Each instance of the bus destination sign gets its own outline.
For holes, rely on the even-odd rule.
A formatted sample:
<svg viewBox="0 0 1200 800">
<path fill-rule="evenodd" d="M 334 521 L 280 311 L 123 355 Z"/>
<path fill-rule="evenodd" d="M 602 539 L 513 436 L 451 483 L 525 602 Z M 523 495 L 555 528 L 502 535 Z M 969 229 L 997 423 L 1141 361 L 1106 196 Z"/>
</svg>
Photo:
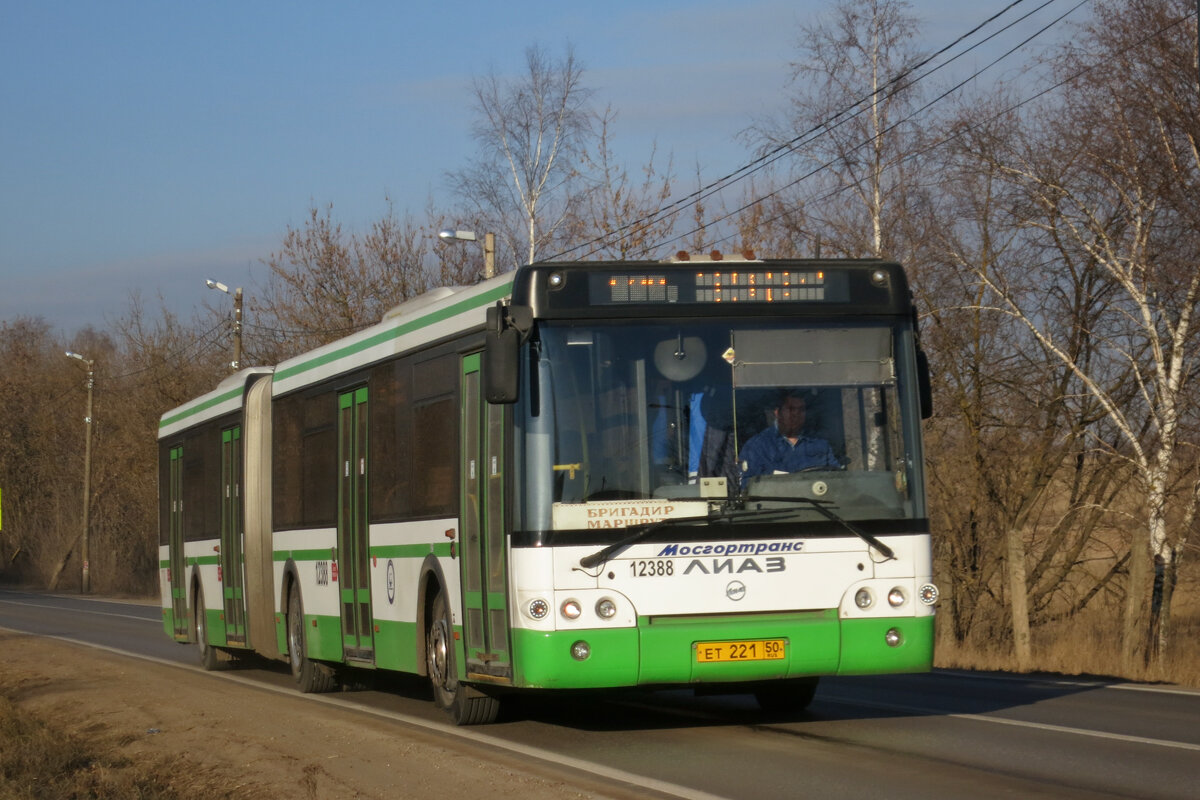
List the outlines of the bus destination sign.
<svg viewBox="0 0 1200 800">
<path fill-rule="evenodd" d="M 674 274 L 607 274 L 593 276 L 592 302 L 600 304 L 661 304 L 692 303 L 696 304 L 741 303 L 760 304 L 825 301 L 827 285 L 825 270 L 735 270 L 680 271 Z"/>
</svg>

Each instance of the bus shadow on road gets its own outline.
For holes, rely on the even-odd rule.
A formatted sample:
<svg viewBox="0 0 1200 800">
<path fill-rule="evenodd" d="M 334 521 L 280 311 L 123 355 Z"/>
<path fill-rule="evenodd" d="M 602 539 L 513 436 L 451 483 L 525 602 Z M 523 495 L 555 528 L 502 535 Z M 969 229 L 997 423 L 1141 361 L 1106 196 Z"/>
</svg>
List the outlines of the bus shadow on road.
<svg viewBox="0 0 1200 800">
<path fill-rule="evenodd" d="M 800 725 L 844 721 L 988 714 L 1056 700 L 1122 683 L 1118 679 L 1023 676 L 938 671 L 930 674 L 823 678 L 811 706 L 803 710 L 763 708 L 752 694 L 697 694 L 689 689 L 519 693 L 506 698 L 501 721 L 530 721 L 592 731 L 648 730 L 690 727 L 777 725 Z"/>
<path fill-rule="evenodd" d="M 1048 702 L 1123 683 L 1116 679 L 939 671 L 926 674 L 822 678 L 811 706 L 801 711 L 763 707 L 752 693 L 698 693 L 690 689 L 520 690 L 502 693 L 499 723 L 534 723 L 587 731 L 604 732 L 732 726 L 789 726 L 954 715 L 982 715 Z M 432 693 L 428 680 L 421 676 L 342 667 L 338 674 L 339 693 L 378 693 L 432 707 Z M 283 687 L 293 683 L 287 663 L 252 657 L 235 659 L 223 668 L 231 670 L 259 670 L 270 675 L 269 682 Z"/>
</svg>

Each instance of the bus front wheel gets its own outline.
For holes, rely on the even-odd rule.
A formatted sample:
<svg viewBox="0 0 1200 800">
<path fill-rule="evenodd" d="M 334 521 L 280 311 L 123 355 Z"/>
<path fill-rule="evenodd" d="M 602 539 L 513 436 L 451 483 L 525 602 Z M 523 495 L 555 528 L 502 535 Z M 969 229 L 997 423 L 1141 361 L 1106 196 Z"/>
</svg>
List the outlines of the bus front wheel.
<svg viewBox="0 0 1200 800">
<path fill-rule="evenodd" d="M 496 720 L 499 710 L 499 700 L 458 681 L 454 650 L 453 629 L 445 593 L 439 590 L 432 607 L 432 612 L 426 639 L 426 664 L 436 705 L 449 713 L 456 725 L 488 724 Z"/>
</svg>

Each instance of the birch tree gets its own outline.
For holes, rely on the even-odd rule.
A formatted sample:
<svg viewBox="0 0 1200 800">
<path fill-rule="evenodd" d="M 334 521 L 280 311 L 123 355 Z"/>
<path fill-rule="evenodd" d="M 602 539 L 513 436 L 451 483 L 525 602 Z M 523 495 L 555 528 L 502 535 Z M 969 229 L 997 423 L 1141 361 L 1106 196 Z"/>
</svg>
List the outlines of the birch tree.
<svg viewBox="0 0 1200 800">
<path fill-rule="evenodd" d="M 1003 159 L 1004 174 L 1026 194 L 1025 224 L 1067 259 L 1093 269 L 1108 296 L 1087 334 L 1093 339 L 1089 360 L 1080 360 L 1030 299 L 1030 287 L 1039 294 L 1047 284 L 1030 284 L 1031 270 L 1000 276 L 979 269 L 975 276 L 998 299 L 995 308 L 1019 321 L 1041 346 L 1065 365 L 1119 433 L 1112 452 L 1128 461 L 1144 495 L 1143 525 L 1130 532 L 1127 585 L 1122 626 L 1128 669 L 1165 652 L 1169 640 L 1168 615 L 1151 615 L 1163 599 L 1154 579 L 1155 566 L 1172 577 L 1187 531 L 1171 527 L 1172 483 L 1180 468 L 1181 422 L 1194 394 L 1197 302 L 1200 298 L 1200 226 L 1193 198 L 1200 196 L 1200 121 L 1194 57 L 1195 31 L 1188 4 L 1179 0 L 1136 0 L 1099 5 L 1094 20 L 1057 55 L 1056 68 L 1062 90 L 1036 118 L 1021 146 Z M 1116 393 L 1128 385 L 1136 395 L 1127 400 Z M 1058 277 L 1047 271 L 1041 278 L 1051 284 Z"/>
<path fill-rule="evenodd" d="M 786 147 L 793 154 L 789 165 L 800 201 L 804 200 L 813 234 L 821 235 L 829 255 L 902 257 L 898 233 L 905 220 L 906 189 L 915 186 L 906 179 L 903 154 L 917 151 L 914 126 L 903 121 L 917 99 L 910 68 L 920 59 L 914 43 L 919 26 L 903 0 L 840 0 L 829 16 L 802 28 L 799 42 L 800 58 L 791 65 L 794 92 L 785 120 L 760 126 L 755 133 L 763 153 Z"/>
<path fill-rule="evenodd" d="M 472 132 L 479 153 L 470 165 L 448 175 L 454 191 L 497 236 L 497 263 L 533 263 L 544 247 L 553 244 L 562 247 L 571 221 L 579 218 L 575 208 L 582 199 L 580 159 L 594 133 L 595 114 L 589 104 L 591 93 L 583 83 L 584 70 L 569 46 L 561 59 L 555 60 L 543 49 L 534 45 L 526 50 L 523 74 L 510 80 L 493 72 L 473 84 L 476 119 Z"/>
<path fill-rule="evenodd" d="M 1119 490 L 1121 470 L 1109 459 L 1096 457 L 1092 439 L 1113 440 L 1102 409 L 1058 356 L 1045 350 L 1028 330 L 987 309 L 996 298 L 985 279 L 1003 282 L 1060 345 L 1073 363 L 1090 363 L 1096 343 L 1092 335 L 1112 289 L 1088 262 L 1055 251 L 1052 274 L 1040 281 L 1029 280 L 1047 258 L 1047 243 L 1021 227 L 1023 190 L 1007 180 L 997 159 L 1022 128 L 1010 96 L 967 98 L 944 127 L 946 144 L 938 178 L 944 188 L 923 216 L 939 220 L 924 253 L 926 278 L 916 289 L 926 314 L 924 329 L 938 383 L 938 412 L 928 426 L 932 506 L 937 516 L 939 573 L 945 576 L 943 631 L 964 642 L 969 637 L 997 643 L 1010 638 L 1018 668 L 1027 669 L 1034 663 L 1032 629 L 1037 622 L 1082 610 L 1113 577 L 1112 572 L 1095 577 L 1087 570 L 1087 557 L 1101 547 L 1095 536 L 1111 518 L 1104 513 Z M 1123 374 L 1116 373 L 1105 384 L 1120 404 L 1131 399 Z M 1006 632 L 985 601 L 992 598 L 1007 611 Z"/>
</svg>

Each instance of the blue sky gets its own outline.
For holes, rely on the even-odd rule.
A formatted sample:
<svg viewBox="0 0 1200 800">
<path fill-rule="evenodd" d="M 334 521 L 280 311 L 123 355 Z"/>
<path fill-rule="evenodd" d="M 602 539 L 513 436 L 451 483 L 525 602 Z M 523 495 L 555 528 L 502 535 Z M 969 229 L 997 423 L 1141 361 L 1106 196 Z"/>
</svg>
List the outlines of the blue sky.
<svg viewBox="0 0 1200 800">
<path fill-rule="evenodd" d="M 799 25 L 831 5 L 813 0 L 534 2 L 411 3 L 407 2 L 242 2 L 0 0 L 0 322 L 26 315 L 43 317 L 67 336 L 88 323 L 101 328 L 125 312 L 136 289 L 154 309 L 159 294 L 181 314 L 206 301 L 205 277 L 249 287 L 263 278 L 261 261 L 277 248 L 286 226 L 302 224 L 309 205 L 333 204 L 333 216 L 348 229 L 360 230 L 386 211 L 385 197 L 419 216 L 431 196 L 441 207 L 452 204 L 444 176 L 470 158 L 471 80 L 493 70 L 502 75 L 520 69 L 526 47 L 538 43 L 557 56 L 570 41 L 583 64 L 597 104 L 617 110 L 616 144 L 633 168 L 643 163 L 653 144 L 673 155 L 680 175 L 699 165 L 707 177 L 723 175 L 750 159 L 736 134 L 781 106 Z M 944 44 L 988 15 L 981 7 L 947 0 L 914 0 L 914 12 L 926 20 L 930 48 Z"/>
</svg>

